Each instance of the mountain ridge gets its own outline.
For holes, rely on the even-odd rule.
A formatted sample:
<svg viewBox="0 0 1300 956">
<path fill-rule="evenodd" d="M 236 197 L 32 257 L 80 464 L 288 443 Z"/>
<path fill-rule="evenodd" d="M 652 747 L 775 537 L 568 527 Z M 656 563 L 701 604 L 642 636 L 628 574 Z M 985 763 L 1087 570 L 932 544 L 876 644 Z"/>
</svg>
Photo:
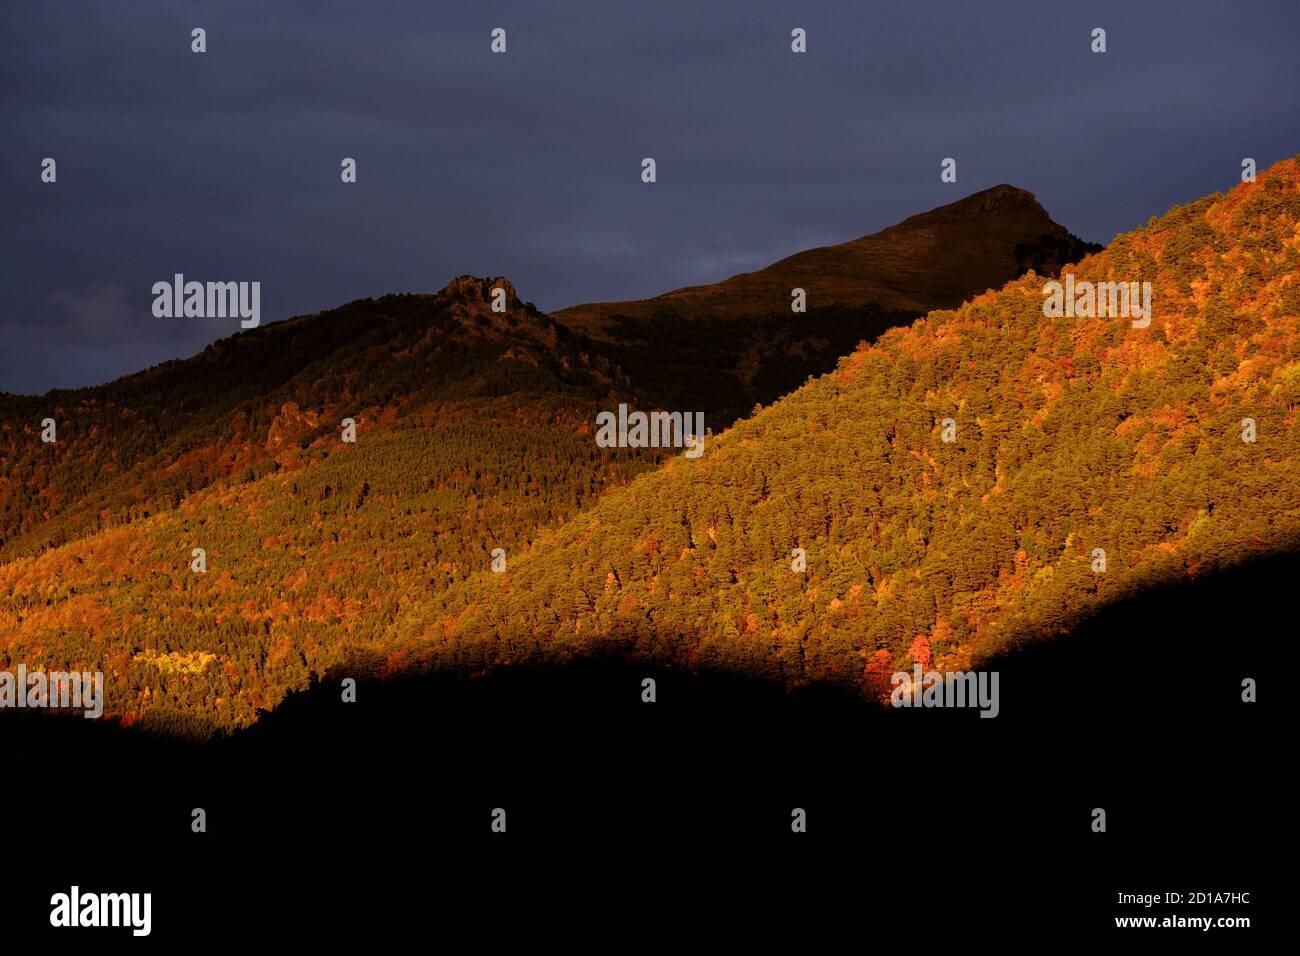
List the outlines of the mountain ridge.
<svg viewBox="0 0 1300 956">
<path fill-rule="evenodd" d="M 298 461 L 294 442 L 327 450 L 327 426 L 349 416 L 369 427 L 388 428 L 422 402 L 471 399 L 531 406 L 563 396 L 580 403 L 624 400 L 643 407 L 699 410 L 716 430 L 834 366 L 840 355 L 915 316 L 874 303 L 853 308 L 814 301 L 808 314 L 753 313 L 753 300 L 728 288 L 712 301 L 732 301 L 724 316 L 698 317 L 689 325 L 621 318 L 607 337 L 522 301 L 508 278 L 461 276 L 438 292 L 386 295 L 238 332 L 185 359 L 175 359 L 98 386 L 28 396 L 0 393 L 0 458 L 6 473 L 0 484 L 0 556 L 30 551 L 71 539 L 86 530 L 176 506 L 188 493 L 241 474 L 246 480 Z M 916 216 L 862 240 L 877 248 L 889 230 L 932 230 L 953 219 L 984 234 L 981 249 L 997 248 L 1003 263 L 1025 259 L 1024 245 L 1042 228 L 1069 246 L 1070 238 L 1026 191 L 1001 185 Z M 932 260 L 889 281 L 909 295 L 955 306 L 982 288 L 947 275 L 943 262 Z M 55 418 L 60 443 L 48 447 L 34 440 L 47 416 Z M 506 290 L 505 312 L 497 314 L 489 300 L 493 287 Z M 431 371 L 446 379 L 436 385 L 419 381 Z M 826 250 L 797 253 L 781 263 Z M 447 340 L 432 340 L 430 324 Z M 512 335 L 520 341 L 500 347 Z"/>
<path fill-rule="evenodd" d="M 810 307 L 859 306 L 874 303 L 887 310 L 912 312 L 919 316 L 935 308 L 950 307 L 988 288 L 997 288 L 1029 267 L 1049 272 L 1102 247 L 1079 239 L 1052 220 L 1032 192 L 1002 183 L 846 242 L 802 250 L 760 269 L 738 274 L 714 283 L 683 287 L 647 299 L 578 304 L 551 313 L 560 321 L 599 337 L 610 335 L 613 316 L 691 319 L 706 315 L 728 317 L 790 311 L 791 288 L 805 288 Z M 929 273 L 929 282 L 911 281 L 918 271 Z"/>
</svg>

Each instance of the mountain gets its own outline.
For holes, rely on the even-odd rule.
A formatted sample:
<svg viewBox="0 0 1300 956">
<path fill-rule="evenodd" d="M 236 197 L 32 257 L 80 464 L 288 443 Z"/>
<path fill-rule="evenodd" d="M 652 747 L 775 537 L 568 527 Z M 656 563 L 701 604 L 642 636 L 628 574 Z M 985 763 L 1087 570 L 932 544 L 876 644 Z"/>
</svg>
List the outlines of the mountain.
<svg viewBox="0 0 1300 956">
<path fill-rule="evenodd" d="M 507 279 L 455 279 L 437 295 L 390 295 L 241 332 L 212 344 L 191 359 L 173 361 L 101 386 L 34 396 L 0 395 L 0 557 L 33 552 L 77 538 L 80 534 L 174 508 L 189 494 L 220 480 L 250 481 L 273 472 L 298 468 L 339 448 L 342 419 L 351 417 L 363 435 L 457 418 L 588 422 L 590 403 L 604 404 L 633 390 L 625 376 L 563 327 L 518 298 Z M 57 443 L 41 442 L 42 420 L 55 420 Z M 506 291 L 505 312 L 491 310 L 491 290 Z"/>
<path fill-rule="evenodd" d="M 1052 220 L 1030 192 L 1003 184 L 918 215 L 876 233 L 846 243 L 800 252 L 763 269 L 709 285 L 688 287 L 647 300 L 579 305 L 553 314 L 558 323 L 603 342 L 605 353 L 636 381 L 652 405 L 704 411 L 707 421 L 723 427 L 748 414 L 755 404 L 768 404 L 802 384 L 808 377 L 832 370 L 840 357 L 891 328 L 905 325 L 934 308 L 952 308 L 1031 269 L 1053 276 L 1064 265 L 1102 247 L 1078 239 Z M 807 312 L 792 312 L 792 289 L 805 290 Z"/>
<path fill-rule="evenodd" d="M 205 736 L 215 727 L 242 726 L 339 660 L 350 642 L 372 638 L 418 596 L 432 594 L 490 564 L 498 547 L 512 560 L 540 529 L 563 521 L 599 493 L 662 461 L 667 451 L 601 449 L 590 439 L 595 412 L 632 391 L 626 377 L 516 295 L 507 280 L 459 277 L 438 295 L 387 296 L 241 333 L 194 356 L 95 389 L 1 398 L 4 466 L 0 497 L 6 539 L 0 558 L 0 667 L 104 670 L 109 711 L 124 721 L 171 733 Z M 40 421 L 48 415 L 57 421 L 57 442 L 40 442 Z M 344 442 L 343 419 L 355 421 L 356 442 Z M 497 289 L 505 291 L 504 313 L 492 308 Z M 206 569 L 194 571 L 197 547 Z"/>
<path fill-rule="evenodd" d="M 330 452 L 344 416 L 371 430 L 417 423 L 435 403 L 443 414 L 481 414 L 492 401 L 496 411 L 589 420 L 592 402 L 701 411 L 715 430 L 831 368 L 842 353 L 915 315 L 876 303 L 847 307 L 822 304 L 803 316 L 765 314 L 745 285 L 728 282 L 712 302 L 724 304 L 727 317 L 698 315 L 689 327 L 652 318 L 639 332 L 633 319 L 618 320 L 615 338 L 592 338 L 580 323 L 558 322 L 519 300 L 509 280 L 462 276 L 435 295 L 390 295 L 238 333 L 185 360 L 176 360 L 105 385 L 33 396 L 0 395 L 0 556 L 37 552 L 97 529 L 174 508 L 188 494 L 221 480 L 249 480 Z M 1000 186 L 923 215 L 857 242 L 794 256 L 787 263 L 811 256 L 851 269 L 852 262 L 837 250 L 859 249 L 860 266 L 871 276 L 864 286 L 906 289 L 906 299 L 954 305 L 985 288 L 983 276 L 1004 267 L 1016 274 L 1045 249 L 1074 248 L 1078 241 L 1051 220 L 1028 192 Z M 955 245 L 943 252 L 934 243 L 972 243 L 976 235 L 987 264 L 964 283 L 952 266 L 968 255 Z M 499 287 L 508 293 L 505 312 L 490 309 L 490 292 Z M 45 419 L 55 420 L 58 443 L 39 441 Z M 914 260 L 907 253 L 920 245 L 929 251 Z"/>
<path fill-rule="evenodd" d="M 612 653 L 692 669 L 720 668 L 792 686 L 826 682 L 876 697 L 897 668 L 965 669 L 1031 641 L 1068 630 L 1097 610 L 1124 597 L 1300 546 L 1300 162 L 1295 158 L 1278 163 L 1255 182 L 1176 208 L 1067 270 L 1073 282 L 1151 282 L 1153 319 L 1146 328 L 1123 316 L 1086 318 L 1047 315 L 1050 285 L 1032 272 L 954 310 L 939 310 L 852 353 L 834 370 L 720 434 L 697 461 L 678 457 L 603 498 L 558 529 L 544 534 L 508 575 L 477 575 L 417 610 L 381 640 L 436 668 L 479 669 Z M 807 573 L 791 570 L 795 548 L 806 551 Z"/>
<path fill-rule="evenodd" d="M 773 399 L 834 360 L 833 355 L 913 317 L 875 305 L 831 306 L 807 314 L 700 318 L 665 325 L 653 341 L 591 336 L 520 301 L 506 280 L 461 277 L 437 295 L 387 296 L 239 333 L 196 355 L 103 386 L 32 397 L 1 395 L 0 582 L 0 666 L 20 661 L 50 670 L 91 667 L 105 671 L 109 712 L 125 722 L 165 732 L 200 735 L 246 725 L 315 678 L 343 667 L 397 671 L 438 647 L 459 606 L 473 617 L 480 580 L 511 579 L 536 556 L 538 543 L 568 526 L 602 497 L 665 462 L 677 469 L 684 459 L 671 449 L 605 449 L 593 441 L 595 414 L 625 402 L 641 409 L 708 410 L 714 431 L 745 412 L 755 394 Z M 585 609 L 596 594 L 587 584 L 518 618 L 560 621 Z M 471 673 L 500 657 L 467 638 L 460 672 Z M 57 421 L 58 443 L 38 440 L 46 416 Z M 357 422 L 357 442 L 340 440 L 344 417 Z M 206 571 L 191 570 L 195 548 L 204 549 Z M 506 312 L 492 309 L 495 289 L 506 291 Z"/>
<path fill-rule="evenodd" d="M 758 271 L 737 275 L 714 284 L 686 287 L 646 300 L 577 305 L 553 313 L 559 322 L 598 335 L 617 336 L 621 319 L 666 319 L 737 318 L 775 313 L 791 316 L 791 289 L 805 288 L 810 308 L 875 306 L 918 316 L 939 308 L 950 308 L 985 290 L 995 289 L 1032 268 L 1041 274 L 1053 273 L 1101 247 L 1084 242 L 1053 221 L 1031 192 L 1003 184 L 914 216 L 878 232 L 845 243 L 802 251 Z"/>
</svg>

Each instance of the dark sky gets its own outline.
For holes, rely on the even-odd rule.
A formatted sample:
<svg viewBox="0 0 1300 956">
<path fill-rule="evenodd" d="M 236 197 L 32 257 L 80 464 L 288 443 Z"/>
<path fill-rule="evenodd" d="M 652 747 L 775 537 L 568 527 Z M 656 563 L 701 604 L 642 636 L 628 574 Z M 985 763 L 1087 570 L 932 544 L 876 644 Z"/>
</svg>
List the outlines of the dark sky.
<svg viewBox="0 0 1300 956">
<path fill-rule="evenodd" d="M 97 383 L 198 349 L 238 329 L 238 320 L 153 318 L 151 285 L 182 271 L 189 279 L 261 281 L 263 323 L 392 291 L 437 291 L 455 274 L 509 275 L 524 298 L 547 310 L 598 299 L 641 297 L 759 267 L 802 248 L 847 240 L 1002 181 L 1032 190 L 1056 220 L 1085 238 L 1104 242 L 1172 206 L 1235 184 L 1244 155 L 1265 166 L 1300 150 L 1300 2 L 1252 0 L 1087 3 L 906 0 L 895 2 L 643 2 L 232 0 L 210 2 L 7 2 L 0 13 L 0 210 L 0 390 L 27 392 Z M 358 159 L 358 184 L 340 183 L 340 159 Z M 958 159 L 958 183 L 940 183 L 939 161 Z M 807 29 L 809 53 L 790 53 L 790 30 Z M 1107 28 L 1108 53 L 1090 53 L 1090 30 Z M 642 157 L 658 160 L 658 183 L 640 183 Z M 190 30 L 207 29 L 208 53 L 190 53 Z M 40 161 L 57 159 L 58 184 L 40 183 Z M 505 27 L 509 52 L 492 55 L 489 32 Z"/>
</svg>

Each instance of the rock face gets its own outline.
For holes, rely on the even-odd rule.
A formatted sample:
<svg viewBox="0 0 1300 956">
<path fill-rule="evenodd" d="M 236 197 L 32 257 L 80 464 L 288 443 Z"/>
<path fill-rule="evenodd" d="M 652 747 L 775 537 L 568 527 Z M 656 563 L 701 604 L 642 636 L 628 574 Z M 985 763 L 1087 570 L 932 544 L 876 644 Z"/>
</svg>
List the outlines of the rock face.
<svg viewBox="0 0 1300 956">
<path fill-rule="evenodd" d="M 104 524 L 175 507 L 186 495 L 235 475 L 246 478 L 300 466 L 323 451 L 338 450 L 341 419 L 351 417 L 372 436 L 408 417 L 416 421 L 448 404 L 493 402 L 530 411 L 547 398 L 584 411 L 616 387 L 619 395 L 631 391 L 625 377 L 609 359 L 591 352 L 583 341 L 520 298 L 507 278 L 460 276 L 437 293 L 395 295 L 359 300 L 335 309 L 273 323 L 219 340 L 188 359 L 173 361 L 104 385 L 43 396 L 0 395 L 0 522 L 0 558 L 56 547 Z M 59 455 L 51 455 L 32 425 L 50 414 L 59 421 Z M 505 291 L 505 312 L 493 311 L 494 291 Z"/>
<path fill-rule="evenodd" d="M 296 402 L 283 403 L 278 415 L 272 420 L 264 448 L 283 467 L 290 467 L 298 461 L 299 457 L 298 443 L 300 439 L 315 432 L 319 425 L 319 415 L 313 411 L 302 412 Z"/>
<path fill-rule="evenodd" d="M 482 278 L 470 275 L 462 275 L 451 280 L 445 288 L 437 294 L 438 298 L 467 305 L 474 304 L 482 304 L 490 309 L 494 291 L 499 288 L 506 291 L 506 309 L 520 308 L 520 304 L 513 284 L 506 277 Z"/>
<path fill-rule="evenodd" d="M 989 289 L 996 289 L 1032 268 L 1042 274 L 1055 274 L 1065 264 L 1075 262 L 1101 247 L 1078 239 L 1052 219 L 1029 191 L 1001 184 L 850 242 L 798 252 L 761 270 L 737 275 L 715 284 L 688 287 L 646 300 L 578 305 L 554 313 L 560 322 L 597 334 L 606 332 L 613 316 L 677 318 L 687 320 L 712 316 L 726 318 L 789 312 L 792 288 L 806 289 L 809 309 L 870 304 L 919 316 L 936 308 L 951 308 Z"/>
</svg>

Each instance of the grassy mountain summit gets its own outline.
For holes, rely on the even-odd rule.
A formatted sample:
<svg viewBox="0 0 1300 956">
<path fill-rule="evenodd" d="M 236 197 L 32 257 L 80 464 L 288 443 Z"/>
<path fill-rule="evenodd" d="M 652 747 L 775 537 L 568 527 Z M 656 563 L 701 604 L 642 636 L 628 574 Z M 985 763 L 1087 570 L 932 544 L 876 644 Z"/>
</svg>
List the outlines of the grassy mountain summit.
<svg viewBox="0 0 1300 956">
<path fill-rule="evenodd" d="M 434 666 L 477 667 L 614 651 L 692 667 L 715 666 L 798 685 L 826 680 L 876 695 L 890 672 L 914 662 L 961 669 L 1022 641 L 1060 632 L 1114 598 L 1300 543 L 1300 162 L 1290 158 L 1250 183 L 1173 210 L 1072 267 L 1078 281 L 1151 281 L 1155 320 L 1138 330 L 1128 318 L 1046 318 L 1043 277 L 1030 273 L 955 310 L 938 311 L 847 356 L 836 369 L 717 436 L 699 461 L 674 460 L 602 499 L 541 541 L 508 575 L 474 577 L 418 610 L 389 635 Z M 794 548 L 807 551 L 807 574 L 791 571 Z M 955 442 L 943 441 L 945 418 L 955 427 Z"/>
<path fill-rule="evenodd" d="M 618 317 L 695 320 L 705 318 L 732 318 L 790 312 L 791 289 L 805 288 L 810 308 L 878 306 L 885 310 L 920 315 L 937 308 L 950 308 L 987 289 L 995 289 L 1033 267 L 1040 273 L 1051 273 L 1101 247 L 1080 240 L 1054 221 L 1029 191 L 1003 184 L 914 216 L 878 232 L 847 242 L 798 252 L 758 271 L 733 276 L 718 283 L 683 288 L 644 300 L 576 305 L 553 313 L 560 322 L 599 335 L 615 335 Z"/>
<path fill-rule="evenodd" d="M 598 341 L 602 350 L 635 380 L 651 404 L 702 410 L 713 424 L 727 425 L 799 387 L 811 376 L 831 371 L 839 359 L 857 346 L 936 308 L 952 308 L 1031 269 L 1054 276 L 1062 266 L 1101 248 L 1078 239 L 1052 220 L 1030 192 L 1004 184 L 964 198 L 853 241 L 799 252 L 756 272 L 738 275 L 712 285 L 692 286 L 646 300 L 578 305 L 555 313 L 556 321 Z M 793 312 L 792 289 L 804 289 L 806 311 Z"/>
</svg>

